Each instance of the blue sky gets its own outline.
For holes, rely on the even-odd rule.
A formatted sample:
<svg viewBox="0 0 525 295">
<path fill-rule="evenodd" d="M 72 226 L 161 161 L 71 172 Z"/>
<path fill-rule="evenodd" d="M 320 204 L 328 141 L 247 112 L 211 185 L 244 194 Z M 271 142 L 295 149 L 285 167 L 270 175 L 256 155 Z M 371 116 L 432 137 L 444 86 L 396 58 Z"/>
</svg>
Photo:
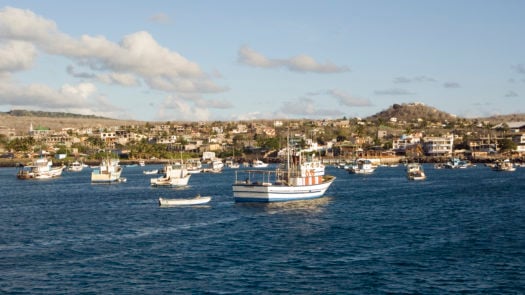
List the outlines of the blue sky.
<svg viewBox="0 0 525 295">
<path fill-rule="evenodd" d="M 462 117 L 481 117 L 499 114 L 525 113 L 525 1 L 414 1 L 391 0 L 377 1 L 128 1 L 0 1 L 0 110 L 23 109 L 69 112 L 148 121 L 252 120 L 260 119 L 368 117 L 397 103 L 419 102 Z"/>
</svg>

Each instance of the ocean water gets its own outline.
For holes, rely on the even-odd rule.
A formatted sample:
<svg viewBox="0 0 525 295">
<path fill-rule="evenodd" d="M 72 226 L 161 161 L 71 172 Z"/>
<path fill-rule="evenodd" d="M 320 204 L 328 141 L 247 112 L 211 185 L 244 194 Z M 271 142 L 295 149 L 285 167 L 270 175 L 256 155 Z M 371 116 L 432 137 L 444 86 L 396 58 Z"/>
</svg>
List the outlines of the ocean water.
<svg viewBox="0 0 525 295">
<path fill-rule="evenodd" d="M 525 294 L 525 168 L 519 168 L 514 172 L 494 172 L 483 166 L 458 170 L 436 170 L 426 165 L 427 180 L 419 182 L 407 181 L 403 167 L 389 168 L 380 167 L 371 175 L 353 175 L 331 166 L 326 172 L 337 177 L 325 197 L 311 201 L 265 204 L 234 203 L 231 190 L 234 173 L 226 168 L 222 174 L 194 174 L 187 188 L 153 188 L 149 186 L 150 175 L 144 175 L 141 171 L 158 167 L 125 167 L 122 175 L 128 182 L 117 184 L 90 184 L 90 168 L 78 173 L 66 172 L 58 179 L 38 181 L 16 179 L 14 168 L 0 168 L 0 294 L 188 294 L 273 294 L 282 293 L 305 294 L 417 294 Z M 213 196 L 212 201 L 205 206 L 164 208 L 157 205 L 158 198 L 192 197 L 198 193 Z"/>
</svg>

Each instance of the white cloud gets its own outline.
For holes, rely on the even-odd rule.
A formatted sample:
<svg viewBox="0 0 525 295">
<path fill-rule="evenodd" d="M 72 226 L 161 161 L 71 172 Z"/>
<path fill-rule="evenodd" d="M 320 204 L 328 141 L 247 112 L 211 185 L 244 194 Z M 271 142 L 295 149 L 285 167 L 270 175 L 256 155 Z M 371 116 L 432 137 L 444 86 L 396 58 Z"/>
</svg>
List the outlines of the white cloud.
<svg viewBox="0 0 525 295">
<path fill-rule="evenodd" d="M 326 117 L 332 117 L 339 116 L 343 114 L 340 110 L 334 109 L 330 109 L 320 108 L 316 105 L 314 100 L 308 97 L 304 97 L 292 101 L 288 101 L 284 102 L 280 110 L 283 113 L 289 116 L 293 116 Z"/>
<path fill-rule="evenodd" d="M 208 109 L 199 107 L 192 106 L 188 101 L 180 97 L 171 95 L 165 98 L 161 105 L 157 114 L 157 117 L 161 120 L 186 121 L 206 121 L 210 119 L 210 113 Z"/>
<path fill-rule="evenodd" d="M 17 71 L 25 70 L 31 68 L 37 55 L 36 50 L 33 45 L 27 42 L 19 41 L 8 41 L 4 43 L 0 43 L 0 72 L 4 72 Z"/>
<path fill-rule="evenodd" d="M 252 49 L 247 46 L 243 46 L 239 49 L 238 56 L 238 60 L 240 63 L 256 67 L 261 67 L 265 68 L 276 67 L 280 65 L 275 61 L 270 60 L 261 54 Z"/>
<path fill-rule="evenodd" d="M 462 86 L 459 83 L 455 82 L 445 82 L 444 84 L 443 82 L 443 87 L 446 88 L 459 88 Z"/>
<path fill-rule="evenodd" d="M 125 86 L 134 86 L 139 85 L 139 83 L 134 75 L 127 74 L 123 73 L 111 73 L 107 74 L 102 74 L 97 76 L 97 79 L 102 82 L 108 84 L 119 84 Z"/>
<path fill-rule="evenodd" d="M 394 78 L 393 82 L 397 84 L 407 83 L 418 82 L 433 82 L 437 81 L 433 78 L 422 75 L 418 76 L 416 76 L 411 78 L 407 77 L 400 76 Z"/>
<path fill-rule="evenodd" d="M 397 88 L 392 88 L 390 89 L 382 90 L 378 90 L 374 91 L 375 94 L 380 95 L 411 95 L 416 94 L 405 89 Z"/>
<path fill-rule="evenodd" d="M 334 89 L 328 91 L 328 94 L 334 97 L 338 100 L 340 104 L 347 106 L 360 107 L 372 106 L 372 103 L 367 99 L 361 99 L 353 97 L 351 95 L 344 92 L 340 90 Z"/>
<path fill-rule="evenodd" d="M 171 20 L 169 16 L 164 13 L 161 12 L 153 15 L 148 19 L 153 22 L 162 24 L 166 24 L 170 23 Z"/>
<path fill-rule="evenodd" d="M 292 71 L 301 72 L 330 73 L 334 73 L 345 72 L 351 70 L 346 66 L 338 66 L 328 61 L 323 64 L 318 62 L 313 58 L 307 55 L 302 54 L 297 56 L 286 59 L 270 59 L 259 53 L 247 46 L 243 46 L 239 49 L 238 56 L 238 62 L 246 65 L 265 68 L 283 67 Z"/>
<path fill-rule="evenodd" d="M 10 7 L 6 7 L 0 11 L 0 38 L 15 39 L 29 41 L 48 42 L 50 36 L 54 36 L 58 35 L 57 25 L 52 21 L 48 20 L 36 15 L 31 11 Z"/>
<path fill-rule="evenodd" d="M 116 78 L 115 74 L 133 75 L 144 80 L 151 88 L 168 91 L 197 92 L 216 92 L 225 91 L 226 89 L 215 84 L 201 69 L 198 64 L 188 60 L 178 53 L 161 46 L 146 30 L 127 35 L 119 43 L 115 43 L 102 36 L 95 36 L 83 35 L 78 40 L 60 32 L 55 23 L 39 16 L 30 11 L 7 7 L 0 11 L 0 39 L 30 42 L 45 53 L 59 55 L 76 61 L 79 66 L 84 66 L 96 72 L 113 72 L 113 78 Z M 123 83 L 122 79 L 110 79 L 121 85 L 129 84 L 130 79 L 126 78 L 127 82 Z"/>
<path fill-rule="evenodd" d="M 512 91 L 508 91 L 505 95 L 505 97 L 510 97 L 508 98 L 513 97 L 517 97 L 519 96 L 516 92 L 511 90 Z"/>
<path fill-rule="evenodd" d="M 28 70 L 36 63 L 37 53 L 60 56 L 70 60 L 76 65 L 67 67 L 66 71 L 71 77 L 94 83 L 99 82 L 130 87 L 144 85 L 152 89 L 173 93 L 186 94 L 193 93 L 198 94 L 223 92 L 229 89 L 216 84 L 212 79 L 215 75 L 205 73 L 198 64 L 189 60 L 180 54 L 161 45 L 146 30 L 124 36 L 120 42 L 113 42 L 102 36 L 83 35 L 79 38 L 74 38 L 61 32 L 55 23 L 28 10 L 6 7 L 0 10 L 0 80 L 0 105 L 18 105 L 46 109 L 75 108 L 81 110 L 99 110 L 105 113 L 123 112 L 121 108 L 113 107 L 107 98 L 98 94 L 94 84 L 86 83 L 77 84 L 64 82 L 64 86 L 57 90 L 45 85 L 37 83 L 26 85 L 19 85 L 12 79 L 11 72 Z M 226 101 L 210 100 L 206 103 L 194 99 L 186 102 L 177 101 L 167 105 L 179 111 L 187 110 L 186 104 L 190 105 L 191 114 L 199 118 L 209 116 L 208 108 L 227 108 L 232 106 Z M 158 21 L 166 20 L 166 15 L 159 14 L 151 18 Z"/>
</svg>

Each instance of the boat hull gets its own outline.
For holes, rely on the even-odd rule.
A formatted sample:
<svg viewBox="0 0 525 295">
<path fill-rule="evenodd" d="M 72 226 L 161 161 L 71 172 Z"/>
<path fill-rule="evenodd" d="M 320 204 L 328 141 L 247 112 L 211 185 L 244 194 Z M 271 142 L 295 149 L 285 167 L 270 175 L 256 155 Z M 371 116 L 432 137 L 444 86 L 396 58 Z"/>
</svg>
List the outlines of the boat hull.
<svg viewBox="0 0 525 295">
<path fill-rule="evenodd" d="M 117 172 L 111 173 L 101 173 L 97 170 L 93 172 L 92 173 L 91 178 L 91 182 L 96 183 L 108 183 L 115 182 L 119 181 L 121 173 L 121 169 Z"/>
<path fill-rule="evenodd" d="M 159 205 L 162 206 L 180 206 L 195 205 L 199 205 L 208 203 L 211 199 L 211 197 L 207 196 L 205 197 L 199 197 L 191 199 L 169 199 L 159 198 Z"/>
<path fill-rule="evenodd" d="M 322 197 L 333 182 L 334 177 L 319 184 L 295 186 L 289 186 L 285 184 L 264 183 L 260 184 L 256 183 L 257 184 L 236 183 L 232 185 L 234 200 L 237 202 L 282 202 L 300 200 L 313 199 Z"/>
<path fill-rule="evenodd" d="M 150 179 L 150 182 L 151 186 L 187 186 L 189 182 L 191 175 L 189 174 L 181 178 L 163 178 L 165 177 Z"/>
</svg>

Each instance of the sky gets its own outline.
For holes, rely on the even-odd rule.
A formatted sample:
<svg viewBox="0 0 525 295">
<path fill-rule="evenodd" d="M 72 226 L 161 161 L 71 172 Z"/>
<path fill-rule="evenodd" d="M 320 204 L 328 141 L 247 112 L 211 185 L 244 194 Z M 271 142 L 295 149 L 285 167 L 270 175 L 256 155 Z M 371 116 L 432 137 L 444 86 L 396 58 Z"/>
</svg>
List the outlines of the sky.
<svg viewBox="0 0 525 295">
<path fill-rule="evenodd" d="M 143 121 L 227 121 L 269 119 L 333 119 L 371 116 L 396 104 L 418 102 L 458 116 L 469 118 L 525 112 L 525 0 L 427 0 L 353 0 L 329 1 L 295 0 L 235 1 L 231 0 L 153 1 L 0 1 L 0 111 L 19 109 L 74 113 Z"/>
</svg>

